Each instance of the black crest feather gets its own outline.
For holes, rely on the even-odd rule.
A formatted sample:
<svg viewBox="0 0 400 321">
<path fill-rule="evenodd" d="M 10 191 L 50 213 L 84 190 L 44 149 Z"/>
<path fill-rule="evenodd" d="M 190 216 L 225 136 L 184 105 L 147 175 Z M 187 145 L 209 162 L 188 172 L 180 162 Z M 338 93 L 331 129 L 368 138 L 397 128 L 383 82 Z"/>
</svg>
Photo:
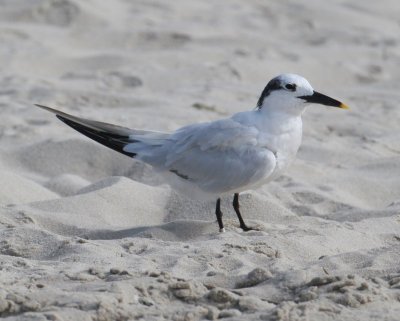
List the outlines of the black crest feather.
<svg viewBox="0 0 400 321">
<path fill-rule="evenodd" d="M 273 78 L 275 79 L 270 80 L 262 92 L 261 95 L 258 100 L 257 105 L 258 109 L 260 109 L 264 100 L 272 91 L 282 89 L 281 81 L 277 78 Z"/>
</svg>

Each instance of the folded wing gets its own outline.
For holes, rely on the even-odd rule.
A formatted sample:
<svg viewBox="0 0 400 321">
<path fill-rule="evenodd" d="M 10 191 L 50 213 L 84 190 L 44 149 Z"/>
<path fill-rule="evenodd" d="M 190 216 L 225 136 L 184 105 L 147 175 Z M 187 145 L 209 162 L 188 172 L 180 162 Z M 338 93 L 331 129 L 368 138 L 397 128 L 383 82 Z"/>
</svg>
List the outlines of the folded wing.
<svg viewBox="0 0 400 321">
<path fill-rule="evenodd" d="M 153 166 L 157 171 L 173 173 L 185 181 L 192 183 L 204 191 L 217 193 L 226 192 L 232 190 L 238 191 L 257 182 L 266 178 L 273 173 L 276 165 L 275 155 L 267 149 L 259 146 L 258 141 L 259 132 L 256 128 L 243 125 L 232 119 L 225 119 L 207 123 L 196 124 L 184 127 L 171 134 L 159 132 L 132 129 L 102 122 L 79 118 L 46 106 L 38 105 L 37 106 L 55 114 L 63 122 L 77 131 L 101 144 L 130 157 L 134 157 Z"/>
<path fill-rule="evenodd" d="M 270 151 L 258 145 L 259 132 L 256 128 L 245 126 L 231 119 L 225 119 L 209 123 L 196 124 L 181 128 L 171 135 L 162 148 L 145 160 L 156 167 L 163 167 L 184 179 L 193 182 L 204 191 L 218 193 L 238 189 L 250 185 L 271 174 L 275 168 L 276 162 L 275 155 Z"/>
</svg>

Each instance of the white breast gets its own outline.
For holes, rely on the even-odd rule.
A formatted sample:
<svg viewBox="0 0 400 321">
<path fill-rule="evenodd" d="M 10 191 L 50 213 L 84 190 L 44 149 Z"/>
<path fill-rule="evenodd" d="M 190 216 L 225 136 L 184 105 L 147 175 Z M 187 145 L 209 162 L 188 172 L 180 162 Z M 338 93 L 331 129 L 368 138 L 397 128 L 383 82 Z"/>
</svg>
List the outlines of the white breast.
<svg viewBox="0 0 400 321">
<path fill-rule="evenodd" d="M 301 143 L 302 137 L 302 122 L 301 117 L 279 117 L 279 115 L 275 115 L 273 117 L 262 119 L 258 122 L 257 126 L 260 131 L 258 145 L 273 152 L 277 161 L 275 170 L 269 177 L 265 177 L 259 185 L 263 184 L 274 179 L 281 174 L 283 170 L 289 166 L 295 158 Z"/>
</svg>

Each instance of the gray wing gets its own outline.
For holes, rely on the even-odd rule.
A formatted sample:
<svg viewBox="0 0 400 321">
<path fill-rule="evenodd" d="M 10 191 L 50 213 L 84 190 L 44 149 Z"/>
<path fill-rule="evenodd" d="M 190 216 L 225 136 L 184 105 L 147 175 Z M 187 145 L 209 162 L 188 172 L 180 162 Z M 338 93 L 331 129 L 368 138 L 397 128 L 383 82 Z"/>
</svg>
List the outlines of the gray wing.
<svg viewBox="0 0 400 321">
<path fill-rule="evenodd" d="M 205 191 L 210 192 L 225 192 L 249 185 L 271 174 L 275 168 L 276 160 L 272 152 L 258 145 L 258 130 L 254 127 L 245 126 L 231 119 L 225 119 L 210 123 L 196 124 L 182 128 L 171 135 L 162 148 L 143 160 L 156 167 L 168 170 L 187 180 L 192 182 Z"/>
</svg>

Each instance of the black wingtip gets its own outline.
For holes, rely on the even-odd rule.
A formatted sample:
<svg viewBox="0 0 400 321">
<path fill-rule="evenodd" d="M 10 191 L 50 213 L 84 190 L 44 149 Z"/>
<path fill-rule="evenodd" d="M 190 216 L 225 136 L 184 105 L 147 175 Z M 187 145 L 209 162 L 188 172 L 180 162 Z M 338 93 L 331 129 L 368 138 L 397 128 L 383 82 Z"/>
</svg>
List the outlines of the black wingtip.
<svg viewBox="0 0 400 321">
<path fill-rule="evenodd" d="M 39 104 L 34 104 L 34 106 L 44 109 L 48 109 L 49 107 Z"/>
<path fill-rule="evenodd" d="M 38 104 L 34 104 L 34 106 L 38 107 L 52 113 L 58 115 L 56 114 L 66 115 L 68 115 L 60 111 L 50 107 L 44 105 Z"/>
<path fill-rule="evenodd" d="M 75 130 L 99 143 L 123 154 L 130 157 L 135 157 L 137 153 L 128 152 L 124 150 L 125 146 L 133 141 L 129 137 L 129 131 L 125 128 L 120 127 L 113 125 L 82 119 L 79 118 L 49 107 L 39 104 L 33 104 L 36 106 L 52 113 L 60 120 Z"/>
<path fill-rule="evenodd" d="M 129 141 L 129 137 L 121 136 L 94 129 L 83 125 L 57 114 L 56 115 L 57 118 L 72 128 L 84 135 L 101 144 L 105 146 L 121 153 L 132 158 L 136 156 L 136 153 L 128 152 L 123 149 Z"/>
</svg>

